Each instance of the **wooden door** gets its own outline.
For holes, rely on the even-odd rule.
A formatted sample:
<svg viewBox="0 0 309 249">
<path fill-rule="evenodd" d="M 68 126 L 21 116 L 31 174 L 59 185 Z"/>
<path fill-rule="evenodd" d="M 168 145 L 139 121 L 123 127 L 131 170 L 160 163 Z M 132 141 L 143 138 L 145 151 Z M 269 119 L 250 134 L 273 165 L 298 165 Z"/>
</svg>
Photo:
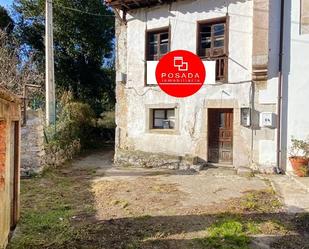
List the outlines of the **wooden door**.
<svg viewBox="0 0 309 249">
<path fill-rule="evenodd" d="M 208 161 L 214 163 L 223 163 L 232 164 L 233 160 L 233 109 L 209 109 L 208 112 Z"/>
<path fill-rule="evenodd" d="M 11 226 L 12 230 L 16 226 L 18 219 L 19 194 L 19 122 L 12 122 L 11 129 L 11 153 L 10 176 L 10 185 L 11 207 Z"/>
</svg>

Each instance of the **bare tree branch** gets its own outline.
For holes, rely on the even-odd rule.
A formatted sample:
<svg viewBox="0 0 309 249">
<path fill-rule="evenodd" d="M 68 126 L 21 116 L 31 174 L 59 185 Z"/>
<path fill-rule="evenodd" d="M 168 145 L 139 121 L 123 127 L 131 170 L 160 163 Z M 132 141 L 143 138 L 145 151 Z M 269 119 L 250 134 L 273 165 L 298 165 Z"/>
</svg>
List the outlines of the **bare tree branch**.
<svg viewBox="0 0 309 249">
<path fill-rule="evenodd" d="M 19 48 L 18 44 L 15 39 L 8 35 L 5 31 L 0 29 L 0 86 L 5 88 L 9 90 L 18 95 L 21 95 L 24 85 L 27 84 L 44 85 L 44 75 L 38 71 L 36 67 L 31 58 L 24 60 L 21 58 L 19 58 Z M 44 88 L 43 87 L 39 89 L 34 88 L 29 91 L 30 95 L 35 93 L 40 94 L 44 92 Z"/>
</svg>

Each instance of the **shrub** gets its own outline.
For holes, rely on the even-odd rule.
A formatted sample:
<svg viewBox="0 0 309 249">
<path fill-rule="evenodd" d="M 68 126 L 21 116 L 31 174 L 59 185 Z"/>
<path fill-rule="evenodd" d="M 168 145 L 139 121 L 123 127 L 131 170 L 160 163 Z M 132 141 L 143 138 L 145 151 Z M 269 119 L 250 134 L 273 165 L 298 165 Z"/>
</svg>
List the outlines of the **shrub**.
<svg viewBox="0 0 309 249">
<path fill-rule="evenodd" d="M 82 147 L 86 147 L 88 138 L 91 132 L 92 127 L 94 127 L 95 123 L 95 115 L 93 111 L 89 105 L 84 103 L 76 102 L 68 102 L 63 108 L 59 117 L 59 121 L 57 131 L 58 140 L 72 141 L 79 138 Z"/>
<path fill-rule="evenodd" d="M 108 129 L 114 129 L 116 127 L 115 118 L 115 111 L 108 111 L 103 113 L 102 113 L 100 118 L 98 119 L 97 124 L 98 127 Z"/>
<path fill-rule="evenodd" d="M 114 140 L 115 120 L 113 111 L 103 113 L 99 119 L 96 119 L 95 113 L 92 109 L 89 104 L 84 103 L 74 100 L 70 92 L 63 92 L 58 108 L 59 112 L 56 124 L 46 128 L 46 157 L 48 161 L 51 161 L 50 165 L 55 165 L 57 166 L 63 164 L 68 159 L 72 159 L 74 155 L 78 154 L 81 149 L 92 149 L 101 147 L 108 141 L 109 143 Z"/>
<path fill-rule="evenodd" d="M 304 140 L 296 139 L 292 137 L 291 142 L 292 142 L 292 146 L 290 148 L 290 156 L 293 157 L 305 157 L 305 158 L 309 157 L 309 140 Z"/>
<path fill-rule="evenodd" d="M 83 149 L 88 147 L 90 143 L 88 138 L 89 138 L 95 125 L 95 114 L 88 104 L 72 100 L 70 93 L 64 93 L 60 102 L 60 112 L 56 124 L 46 128 L 45 132 L 46 138 L 46 143 L 45 147 L 46 155 L 46 163 L 49 165 L 58 166 L 64 163 L 66 160 L 71 159 Z"/>
<path fill-rule="evenodd" d="M 94 125 L 95 121 L 95 115 L 93 111 L 89 105 L 84 103 L 72 101 L 65 104 L 62 109 L 59 115 L 56 125 L 48 128 L 49 139 L 48 143 L 56 143 L 59 147 L 63 149 L 69 144 L 76 140 L 80 140 L 81 145 L 82 147 L 86 146 L 88 137 L 89 137 L 91 129 Z"/>
</svg>

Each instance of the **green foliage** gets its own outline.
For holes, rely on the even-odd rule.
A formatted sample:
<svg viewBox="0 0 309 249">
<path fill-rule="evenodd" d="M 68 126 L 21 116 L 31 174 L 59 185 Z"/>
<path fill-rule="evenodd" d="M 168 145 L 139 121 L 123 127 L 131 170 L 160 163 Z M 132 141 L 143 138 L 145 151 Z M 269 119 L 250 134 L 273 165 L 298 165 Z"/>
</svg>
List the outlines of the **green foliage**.
<svg viewBox="0 0 309 249">
<path fill-rule="evenodd" d="M 290 149 L 290 156 L 293 157 L 298 157 L 298 156 L 307 158 L 308 156 L 309 158 L 309 142 L 308 138 L 307 140 L 295 139 L 293 136 L 291 140 L 292 144 L 292 145 Z"/>
<path fill-rule="evenodd" d="M 23 233 L 17 232 L 10 244 L 8 248 L 16 249 L 35 248 L 76 248 L 80 242 L 77 237 L 81 232 L 86 238 L 87 234 L 82 223 L 76 227 L 72 223 L 73 217 L 82 213 L 89 216 L 94 214 L 94 210 L 89 208 L 89 204 L 92 201 L 89 192 L 89 183 L 83 179 L 78 181 L 76 176 L 72 177 L 65 177 L 57 170 L 46 170 L 42 177 L 34 178 L 30 180 L 22 180 L 21 185 L 22 197 L 22 218 L 19 224 L 19 228 Z M 70 245 L 74 241 L 76 245 Z"/>
<path fill-rule="evenodd" d="M 112 129 L 116 127 L 115 120 L 115 112 L 113 111 L 108 111 L 103 113 L 99 116 L 102 116 L 98 119 L 97 123 L 99 128 L 100 127 L 103 128 Z"/>
<path fill-rule="evenodd" d="M 104 146 L 105 142 L 112 142 L 114 138 L 115 123 L 114 116 L 114 111 L 104 112 L 99 119 L 97 119 L 95 113 L 89 104 L 74 100 L 73 94 L 70 92 L 63 92 L 59 105 L 58 104 L 59 113 L 57 118 L 56 125 L 51 126 L 46 128 L 46 141 L 47 139 L 46 148 L 47 154 L 52 156 L 54 158 L 58 158 L 55 163 L 49 157 L 51 164 L 56 166 L 64 164 L 62 158 L 72 159 L 72 158 L 82 150 L 93 149 Z"/>
<path fill-rule="evenodd" d="M 89 133 L 89 129 L 93 126 L 93 120 L 95 116 L 94 112 L 88 104 L 77 102 L 72 102 L 65 105 L 63 109 L 59 118 L 59 122 L 57 128 L 57 135 L 60 140 L 64 138 L 69 140 L 80 139 L 82 146 L 86 145 Z"/>
<path fill-rule="evenodd" d="M 63 99 L 61 104 L 63 105 L 59 114 L 58 120 L 55 126 L 52 126 L 47 129 L 48 138 L 48 142 L 49 146 L 58 146 L 63 149 L 64 149 L 70 144 L 77 140 L 80 141 L 81 147 L 87 147 L 90 134 L 91 130 L 95 123 L 95 113 L 91 108 L 89 104 L 79 102 L 68 99 Z"/>
<path fill-rule="evenodd" d="M 276 196 L 272 189 L 268 189 L 270 190 L 253 191 L 246 193 L 242 200 L 240 202 L 239 209 L 240 207 L 243 211 L 252 212 L 272 212 L 282 207 L 282 205 L 278 198 Z"/>
<path fill-rule="evenodd" d="M 78 102 L 71 102 L 66 104 L 62 110 L 60 115 L 59 120 L 64 123 L 70 123 L 76 125 L 82 126 L 86 125 L 91 125 L 95 116 L 95 115 L 93 111 L 89 105 L 84 103 Z"/>
<path fill-rule="evenodd" d="M 57 88 L 63 91 L 71 90 L 75 99 L 89 103 L 95 112 L 99 114 L 106 110 L 110 110 L 115 103 L 114 88 L 114 72 L 112 59 L 113 55 L 114 21 L 113 12 L 103 4 L 101 0 L 54 0 L 54 38 L 55 60 L 55 71 Z M 34 54 L 35 61 L 40 64 L 42 71 L 44 66 L 45 49 L 44 44 L 44 26 L 45 0 L 14 0 L 14 8 L 17 15 L 16 29 L 16 33 L 20 40 L 27 48 L 27 53 Z M 86 13 L 93 13 L 97 15 L 90 15 Z M 81 10 L 79 11 L 73 11 L 72 9 Z"/>
<path fill-rule="evenodd" d="M 225 213 L 218 217 L 218 220 L 214 223 L 206 230 L 207 236 L 204 238 L 199 238 L 194 240 L 197 245 L 201 246 L 197 248 L 211 249 L 215 248 L 222 249 L 245 249 L 250 248 L 251 236 L 259 234 L 286 234 L 287 231 L 285 225 L 276 220 L 269 219 L 264 221 L 261 219 L 255 218 L 251 219 L 246 219 L 239 215 L 234 215 L 230 213 Z"/>
<path fill-rule="evenodd" d="M 208 236 L 203 239 L 197 239 L 197 242 L 204 248 L 233 249 L 249 249 L 250 238 L 247 235 L 247 230 L 243 223 L 236 219 L 231 218 L 227 218 L 219 221 L 214 224 L 207 230 Z"/>
</svg>

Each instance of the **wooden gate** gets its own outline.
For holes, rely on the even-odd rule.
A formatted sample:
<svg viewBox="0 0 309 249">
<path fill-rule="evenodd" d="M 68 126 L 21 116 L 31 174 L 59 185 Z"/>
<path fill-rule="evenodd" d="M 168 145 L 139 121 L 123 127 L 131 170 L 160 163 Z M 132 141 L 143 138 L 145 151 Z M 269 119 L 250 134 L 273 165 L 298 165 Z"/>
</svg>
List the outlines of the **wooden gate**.
<svg viewBox="0 0 309 249">
<path fill-rule="evenodd" d="M 214 163 L 220 163 L 233 164 L 233 109 L 208 109 L 208 161 Z"/>
</svg>

